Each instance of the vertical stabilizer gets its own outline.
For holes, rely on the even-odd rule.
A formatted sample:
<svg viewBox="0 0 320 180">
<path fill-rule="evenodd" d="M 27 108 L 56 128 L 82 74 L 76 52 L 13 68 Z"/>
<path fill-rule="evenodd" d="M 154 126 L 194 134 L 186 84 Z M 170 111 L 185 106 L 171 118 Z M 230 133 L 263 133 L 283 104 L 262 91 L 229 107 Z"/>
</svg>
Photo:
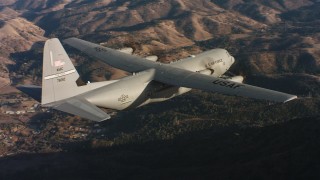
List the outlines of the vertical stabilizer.
<svg viewBox="0 0 320 180">
<path fill-rule="evenodd" d="M 79 75 L 76 70 L 67 54 L 59 40 L 56 38 L 50 39 L 46 41 L 44 48 L 43 61 L 43 68 L 42 91 L 42 104 L 44 105 L 53 102 L 65 99 L 76 95 L 78 88 L 76 81 L 79 77 Z"/>
</svg>

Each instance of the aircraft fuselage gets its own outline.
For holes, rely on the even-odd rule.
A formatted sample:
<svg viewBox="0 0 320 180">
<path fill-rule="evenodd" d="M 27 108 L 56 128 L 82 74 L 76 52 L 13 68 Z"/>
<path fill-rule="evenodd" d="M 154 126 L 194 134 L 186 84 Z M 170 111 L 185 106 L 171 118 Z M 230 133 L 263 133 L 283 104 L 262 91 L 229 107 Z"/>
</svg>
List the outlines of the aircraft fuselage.
<svg viewBox="0 0 320 180">
<path fill-rule="evenodd" d="M 120 110 L 137 107 L 151 103 L 164 101 L 185 93 L 190 91 L 190 88 L 173 86 L 156 81 L 152 81 L 154 73 L 160 73 L 165 78 L 171 78 L 165 76 L 166 71 L 170 71 L 170 66 L 188 70 L 216 77 L 223 75 L 230 67 L 234 63 L 234 59 L 225 49 L 216 49 L 204 52 L 194 57 L 190 57 L 173 63 L 169 65 L 159 63 L 156 72 L 151 69 L 124 78 L 85 94 L 84 97 L 91 103 L 100 107 L 118 110 Z"/>
</svg>

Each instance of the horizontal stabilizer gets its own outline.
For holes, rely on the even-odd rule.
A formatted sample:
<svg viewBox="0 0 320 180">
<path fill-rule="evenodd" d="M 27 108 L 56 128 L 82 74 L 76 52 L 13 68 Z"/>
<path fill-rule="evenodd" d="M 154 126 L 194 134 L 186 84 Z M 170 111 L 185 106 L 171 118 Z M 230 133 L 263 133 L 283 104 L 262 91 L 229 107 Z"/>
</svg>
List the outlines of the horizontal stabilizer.
<svg viewBox="0 0 320 180">
<path fill-rule="evenodd" d="M 39 102 L 41 102 L 41 96 L 42 92 L 41 94 L 42 88 L 40 86 L 30 85 L 19 85 L 21 86 L 17 86 L 16 88 L 24 93 L 28 95 L 34 99 Z"/>
<path fill-rule="evenodd" d="M 111 118 L 109 115 L 97 107 L 86 100 L 85 99 L 77 98 L 72 98 L 68 100 L 67 100 L 60 104 L 56 106 L 53 106 L 53 108 L 61 111 L 76 115 L 94 121 L 100 122 Z"/>
</svg>

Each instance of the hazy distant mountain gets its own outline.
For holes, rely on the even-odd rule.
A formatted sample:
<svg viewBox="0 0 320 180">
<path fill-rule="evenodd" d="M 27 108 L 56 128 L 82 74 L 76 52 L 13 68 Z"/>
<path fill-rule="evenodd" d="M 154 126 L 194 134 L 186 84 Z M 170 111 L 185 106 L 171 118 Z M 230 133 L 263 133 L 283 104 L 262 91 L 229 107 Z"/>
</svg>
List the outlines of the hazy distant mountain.
<svg viewBox="0 0 320 180">
<path fill-rule="evenodd" d="M 15 9 L 20 10 L 28 10 L 28 11 L 33 10 L 40 11 L 38 10 L 49 9 L 55 7 L 60 6 L 67 3 L 71 2 L 72 0 L 36 0 L 16 0 L 16 2 L 11 6 Z"/>
<path fill-rule="evenodd" d="M 91 1 L 85 0 L 61 0 L 57 1 L 41 0 L 17 0 L 10 7 L 22 13 L 21 15 L 39 26 L 46 31 L 46 36 L 56 36 L 62 38 L 73 36 L 83 36 L 100 33 L 105 34 L 116 33 L 113 37 L 130 33 L 134 35 L 136 41 L 146 41 L 146 33 L 149 41 L 155 41 L 160 44 L 171 45 L 175 47 L 182 46 L 192 45 L 194 41 L 201 41 L 210 39 L 218 35 L 240 34 L 244 34 L 265 29 L 275 24 L 282 23 L 281 14 L 286 13 L 291 10 L 299 11 L 299 8 L 308 7 L 316 3 L 309 0 L 266 1 L 268 0 L 258 1 L 226 0 L 228 1 L 214 0 L 209 1 L 205 0 L 149 0 L 151 1 L 139 0 L 134 1 L 122 0 L 115 1 L 109 0 L 95 0 Z"/>
<path fill-rule="evenodd" d="M 79 2 L 75 1 L 67 5 L 59 11 L 55 11 L 50 13 L 29 15 L 31 16 L 27 17 L 47 30 L 47 34 L 57 34 L 67 36 L 71 36 L 84 35 L 92 33 L 114 31 L 138 31 L 150 34 L 150 39 L 154 38 L 171 43 L 175 45 L 183 44 L 190 44 L 190 40 L 204 40 L 212 38 L 213 34 L 224 34 L 232 32 L 236 29 L 239 31 L 249 31 L 255 28 L 260 28 L 264 25 L 254 21 L 244 16 L 226 11 L 213 3 L 204 0 L 186 1 L 168 0 L 170 1 L 101 1 L 95 2 L 89 1 Z M 248 26 L 248 23 L 252 24 L 252 27 Z"/>
<path fill-rule="evenodd" d="M 235 8 L 239 6 L 245 6 L 254 5 L 261 8 L 266 7 L 279 10 L 282 11 L 296 9 L 301 7 L 313 5 L 316 1 L 314 0 L 279 0 L 275 1 L 265 0 L 253 0 L 249 1 L 243 0 L 211 0 L 211 2 L 213 2 L 222 6 L 226 8 L 231 9 Z"/>
<path fill-rule="evenodd" d="M 5 6 L 10 5 L 16 2 L 16 0 L 1 0 L 0 5 L 1 6 Z"/>
</svg>

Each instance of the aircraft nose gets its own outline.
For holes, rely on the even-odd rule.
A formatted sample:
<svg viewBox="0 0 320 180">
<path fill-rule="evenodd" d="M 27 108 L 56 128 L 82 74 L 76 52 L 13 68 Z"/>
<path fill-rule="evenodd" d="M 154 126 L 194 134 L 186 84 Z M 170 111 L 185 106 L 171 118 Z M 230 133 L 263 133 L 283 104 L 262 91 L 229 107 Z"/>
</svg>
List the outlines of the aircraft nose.
<svg viewBox="0 0 320 180">
<path fill-rule="evenodd" d="M 231 66 L 235 61 L 235 60 L 233 56 L 232 55 L 230 59 L 231 61 Z"/>
</svg>

